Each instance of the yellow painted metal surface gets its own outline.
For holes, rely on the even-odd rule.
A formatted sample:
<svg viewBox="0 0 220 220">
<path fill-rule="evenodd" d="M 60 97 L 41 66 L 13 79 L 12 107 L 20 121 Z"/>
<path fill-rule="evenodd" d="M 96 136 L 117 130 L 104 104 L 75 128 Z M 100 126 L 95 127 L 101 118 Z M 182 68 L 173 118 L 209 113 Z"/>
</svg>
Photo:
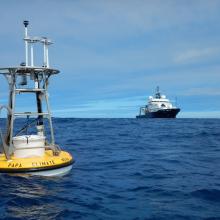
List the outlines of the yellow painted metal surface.
<svg viewBox="0 0 220 220">
<path fill-rule="evenodd" d="M 58 156 L 54 156 L 51 150 L 46 150 L 44 156 L 42 157 L 21 158 L 15 158 L 13 155 L 10 160 L 7 161 L 5 156 L 4 154 L 0 154 L 0 173 L 2 169 L 7 170 L 10 172 L 10 170 L 14 170 L 16 169 L 19 173 L 19 170 L 45 168 L 51 169 L 49 168 L 58 167 L 67 164 L 72 164 L 70 163 L 74 161 L 73 160 L 72 156 L 67 152 L 63 151 L 62 150 Z"/>
</svg>

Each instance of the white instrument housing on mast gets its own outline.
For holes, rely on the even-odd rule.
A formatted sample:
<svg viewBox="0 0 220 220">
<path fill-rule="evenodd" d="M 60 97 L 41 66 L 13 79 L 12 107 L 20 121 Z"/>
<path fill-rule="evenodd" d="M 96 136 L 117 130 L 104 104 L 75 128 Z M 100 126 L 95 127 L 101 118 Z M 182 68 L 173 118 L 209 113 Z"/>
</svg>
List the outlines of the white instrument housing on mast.
<svg viewBox="0 0 220 220">
<path fill-rule="evenodd" d="M 31 63 L 30 66 L 33 67 L 34 67 L 34 53 L 33 44 L 38 42 L 43 44 L 43 67 L 49 68 L 49 57 L 48 46 L 52 44 L 52 41 L 46 37 L 32 37 L 28 36 L 28 29 L 27 27 L 29 23 L 29 21 L 24 21 L 23 23 L 25 27 L 24 42 L 25 40 L 25 66 L 28 67 L 29 65 L 29 44 L 30 46 L 30 51 L 31 49 L 30 56 Z"/>
</svg>

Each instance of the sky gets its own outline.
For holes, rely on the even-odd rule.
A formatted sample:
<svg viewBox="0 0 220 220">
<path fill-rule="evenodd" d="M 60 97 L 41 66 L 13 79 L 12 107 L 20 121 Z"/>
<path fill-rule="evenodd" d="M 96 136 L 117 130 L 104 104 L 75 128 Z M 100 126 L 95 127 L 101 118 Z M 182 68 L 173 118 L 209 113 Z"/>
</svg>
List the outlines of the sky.
<svg viewBox="0 0 220 220">
<path fill-rule="evenodd" d="M 24 35 L 23 20 L 29 20 L 30 24 L 28 30 L 30 36 L 48 36 L 54 43 L 49 50 L 50 66 L 60 70 L 60 74 L 51 78 L 49 90 L 52 112 L 54 117 L 101 118 L 133 118 L 139 113 L 139 107 L 147 104 L 148 96 L 153 95 L 156 87 L 160 86 L 161 92 L 180 107 L 179 118 L 220 118 L 220 112 L 220 0 L 97 0 L 38 0 L 34 1 L 26 0 L 0 0 L 0 49 L 0 67 L 17 66 L 24 60 L 24 43 L 22 39 Z M 0 76 L 0 103 L 7 103 L 7 85 L 4 77 Z M 43 49 L 39 46 L 35 46 L 35 64 L 41 66 L 43 62 Z M 20 98 L 20 109 L 34 108 L 34 104 L 30 104 L 30 97 Z"/>
</svg>

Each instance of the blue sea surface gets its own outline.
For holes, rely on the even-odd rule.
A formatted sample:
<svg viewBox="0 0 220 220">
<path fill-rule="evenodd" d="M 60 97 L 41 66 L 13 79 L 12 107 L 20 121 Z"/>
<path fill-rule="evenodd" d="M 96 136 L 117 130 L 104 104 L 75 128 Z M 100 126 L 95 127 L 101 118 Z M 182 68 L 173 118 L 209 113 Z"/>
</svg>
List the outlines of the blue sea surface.
<svg viewBox="0 0 220 220">
<path fill-rule="evenodd" d="M 55 178 L 14 176 L 5 174 L 0 175 L 0 219 L 81 219 L 85 220 L 102 219 L 138 220 L 147 219 L 190 219 L 195 220 L 199 219 L 214 220 L 220 219 L 220 119 L 54 119 L 56 142 L 64 149 L 72 153 L 76 161 L 71 172 L 64 177 Z"/>
</svg>

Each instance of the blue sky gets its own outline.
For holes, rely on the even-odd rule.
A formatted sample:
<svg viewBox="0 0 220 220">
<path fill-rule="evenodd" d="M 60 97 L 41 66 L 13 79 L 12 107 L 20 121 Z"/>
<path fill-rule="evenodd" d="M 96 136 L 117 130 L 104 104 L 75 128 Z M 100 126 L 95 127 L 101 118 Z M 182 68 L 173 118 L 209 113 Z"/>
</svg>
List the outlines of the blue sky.
<svg viewBox="0 0 220 220">
<path fill-rule="evenodd" d="M 134 0 L 50 0 L 26 1 L 0 0 L 0 24 L 1 28 L 0 37 L 1 42 L 0 63 L 1 67 L 17 65 L 24 61 L 23 26 L 22 22 L 26 19 L 30 21 L 29 33 L 33 36 L 49 36 L 54 42 L 49 51 L 51 66 L 60 69 L 61 73 L 52 79 L 50 85 L 50 99 L 53 115 L 59 117 L 135 117 L 139 110 L 139 106 L 146 104 L 147 97 L 154 93 L 156 86 L 160 86 L 162 92 L 174 101 L 177 96 L 178 104 L 181 109 L 178 117 L 220 117 L 220 15 L 219 11 L 220 5 L 220 0 L 184 0 L 180 1 L 174 0 Z M 0 97 L 0 102 L 3 103 L 7 101 L 5 79 L 1 76 Z M 42 48 L 35 47 L 36 64 L 42 65 Z M 21 108 L 30 108 L 29 98 L 21 100 Z"/>
</svg>

